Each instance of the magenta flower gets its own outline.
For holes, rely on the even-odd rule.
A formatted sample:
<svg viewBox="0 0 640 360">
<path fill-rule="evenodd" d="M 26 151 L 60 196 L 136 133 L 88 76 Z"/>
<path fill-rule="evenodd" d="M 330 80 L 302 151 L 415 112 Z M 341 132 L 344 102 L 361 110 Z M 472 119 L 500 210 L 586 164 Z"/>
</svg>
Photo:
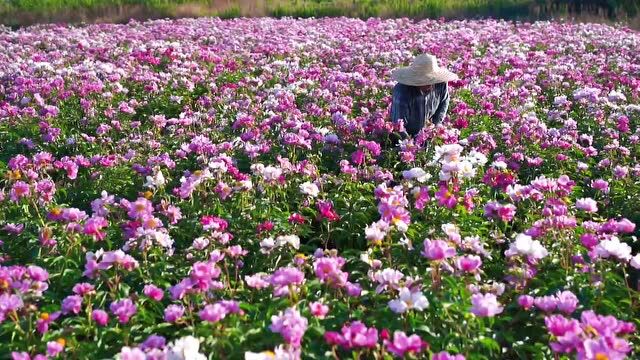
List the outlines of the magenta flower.
<svg viewBox="0 0 640 360">
<path fill-rule="evenodd" d="M 219 232 L 223 232 L 227 229 L 228 225 L 227 221 L 221 218 L 213 216 L 203 216 L 200 221 L 202 225 L 204 230 L 210 230 Z"/>
<path fill-rule="evenodd" d="M 145 285 L 145 286 L 143 290 L 143 293 L 150 298 L 156 301 L 161 301 L 164 295 L 164 294 L 163 290 L 159 288 L 152 284 Z"/>
<path fill-rule="evenodd" d="M 525 310 L 528 310 L 533 307 L 534 303 L 534 299 L 532 296 L 528 295 L 520 295 L 517 300 L 519 305 Z"/>
<path fill-rule="evenodd" d="M 340 220 L 340 216 L 337 214 L 333 208 L 333 205 L 331 201 L 329 201 L 319 200 L 317 203 L 317 207 L 321 217 L 331 222 L 334 222 Z"/>
<path fill-rule="evenodd" d="M 395 331 L 393 337 L 393 341 L 384 340 L 384 344 L 388 351 L 401 358 L 405 356 L 405 354 L 409 353 L 414 355 L 422 352 L 427 345 L 418 335 L 414 335 L 408 336 L 403 332 L 399 331 Z"/>
<path fill-rule="evenodd" d="M 458 354 L 454 355 L 444 351 L 434 354 L 431 359 L 432 360 L 465 360 L 465 356 Z"/>
<path fill-rule="evenodd" d="M 579 302 L 577 297 L 573 293 L 569 291 L 563 291 L 556 294 L 557 300 L 557 306 L 558 310 L 567 314 L 571 314 L 575 311 L 577 307 Z"/>
<path fill-rule="evenodd" d="M 457 199 L 455 195 L 451 193 L 447 185 L 440 185 L 439 190 L 436 192 L 435 197 L 439 205 L 446 207 L 450 209 L 454 208 L 457 204 Z"/>
<path fill-rule="evenodd" d="M 72 295 L 68 296 L 63 300 L 61 310 L 63 314 L 74 313 L 72 314 L 77 314 L 80 312 L 82 304 L 82 297 L 77 295 Z"/>
<path fill-rule="evenodd" d="M 480 257 L 476 255 L 469 255 L 465 256 L 461 256 L 456 260 L 456 264 L 459 270 L 470 273 L 474 272 L 478 270 L 482 264 L 482 261 Z"/>
<path fill-rule="evenodd" d="M 102 310 L 98 309 L 92 311 L 92 319 L 100 326 L 105 326 L 108 322 L 109 318 L 108 313 Z"/>
<path fill-rule="evenodd" d="M 106 233 L 102 229 L 108 226 L 108 222 L 105 218 L 98 216 L 89 218 L 85 223 L 83 230 L 84 234 L 92 236 L 96 241 L 101 241 L 106 237 Z"/>
<path fill-rule="evenodd" d="M 378 341 L 378 330 L 372 327 L 368 329 L 361 321 L 356 321 L 348 325 L 346 323 L 342 328 L 341 333 L 333 332 L 330 331 L 325 333 L 325 341 L 331 345 L 339 345 L 345 349 L 348 350 L 356 348 L 372 348 L 376 346 Z"/>
<path fill-rule="evenodd" d="M 421 254 L 430 260 L 434 260 L 436 261 L 443 260 L 447 258 L 455 256 L 456 252 L 455 248 L 448 245 L 448 243 L 442 240 L 432 240 L 426 239 L 423 244 L 424 248 Z"/>
<path fill-rule="evenodd" d="M 114 302 L 110 304 L 110 309 L 113 314 L 118 317 L 118 321 L 122 324 L 126 324 L 129 320 L 137 311 L 137 307 L 129 298 L 125 298 Z"/>
<path fill-rule="evenodd" d="M 492 317 L 502 312 L 503 308 L 497 300 L 496 295 L 489 293 L 485 294 L 481 294 L 477 293 L 472 295 L 471 302 L 472 300 L 472 305 L 471 312 L 477 316 L 482 317 Z"/>
</svg>

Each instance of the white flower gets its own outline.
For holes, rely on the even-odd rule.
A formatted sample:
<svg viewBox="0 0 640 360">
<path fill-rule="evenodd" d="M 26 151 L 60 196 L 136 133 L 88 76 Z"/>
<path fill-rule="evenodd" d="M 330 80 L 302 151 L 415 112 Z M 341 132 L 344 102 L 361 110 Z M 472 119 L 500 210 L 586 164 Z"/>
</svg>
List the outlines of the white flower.
<svg viewBox="0 0 640 360">
<path fill-rule="evenodd" d="M 262 171 L 262 175 L 263 177 L 266 182 L 273 182 L 277 180 L 282 174 L 282 169 L 272 166 L 266 166 Z"/>
<path fill-rule="evenodd" d="M 215 172 L 226 173 L 227 171 L 227 166 L 225 162 L 220 160 L 216 160 L 209 163 L 208 167 Z"/>
<path fill-rule="evenodd" d="M 507 164 L 505 162 L 501 161 L 495 161 L 490 165 L 493 167 L 497 169 L 503 170 L 507 168 Z"/>
<path fill-rule="evenodd" d="M 628 244 L 620 242 L 620 240 L 614 236 L 610 239 L 601 241 L 596 248 L 597 255 L 603 258 L 615 257 L 621 260 L 628 261 L 631 257 L 631 253 L 632 249 Z"/>
<path fill-rule="evenodd" d="M 146 176 L 146 181 L 144 184 L 145 187 L 148 187 L 154 189 L 163 187 L 165 185 L 166 181 L 163 175 L 162 171 L 158 171 L 155 175 L 151 176 Z"/>
<path fill-rule="evenodd" d="M 262 163 L 255 163 L 257 164 L 253 164 L 250 166 L 250 170 L 251 170 L 253 174 L 260 174 L 264 171 L 265 167 Z"/>
<path fill-rule="evenodd" d="M 403 171 L 403 177 L 408 180 L 415 180 L 422 183 L 423 182 L 428 181 L 431 176 L 431 175 L 421 168 L 416 167 L 409 170 Z"/>
<path fill-rule="evenodd" d="M 317 197 L 319 193 L 319 188 L 314 183 L 310 182 L 306 182 L 302 184 L 300 184 L 299 188 L 302 194 L 308 195 L 312 197 Z"/>
<path fill-rule="evenodd" d="M 245 352 L 245 360 L 271 360 L 275 359 L 275 355 L 273 352 L 269 351 L 265 351 L 260 353 L 249 352 Z"/>
<path fill-rule="evenodd" d="M 434 161 L 441 160 L 447 162 L 456 161 L 463 149 L 461 145 L 457 144 L 448 144 L 440 146 L 436 146 L 435 151 Z"/>
<path fill-rule="evenodd" d="M 199 340 L 192 336 L 187 336 L 177 340 L 170 346 L 170 350 L 167 357 L 167 360 L 207 360 L 206 356 L 198 352 L 200 344 Z"/>
<path fill-rule="evenodd" d="M 426 297 L 420 291 L 412 292 L 408 288 L 404 287 L 399 290 L 399 298 L 389 302 L 389 306 L 391 310 L 397 313 L 403 313 L 407 311 L 412 309 L 416 309 L 421 311 L 428 307 L 429 303 Z"/>
<path fill-rule="evenodd" d="M 275 241 L 273 238 L 269 237 L 264 239 L 259 243 L 261 248 L 261 252 L 265 254 L 268 253 L 276 246 Z"/>
<path fill-rule="evenodd" d="M 474 177 L 476 173 L 476 169 L 475 169 L 470 161 L 463 161 L 458 164 L 458 171 L 460 175 L 461 176 L 465 178 L 470 178 Z"/>
<path fill-rule="evenodd" d="M 548 255 L 548 251 L 544 248 L 538 240 L 533 240 L 530 236 L 523 234 L 519 234 L 513 243 L 511 243 L 510 247 L 505 253 L 506 256 L 523 255 L 538 260 L 543 258 Z"/>
<path fill-rule="evenodd" d="M 288 243 L 289 244 L 295 249 L 299 249 L 300 245 L 300 238 L 296 235 L 287 235 L 285 236 L 278 236 L 275 241 L 275 244 L 279 247 L 280 247 Z"/>
<path fill-rule="evenodd" d="M 631 266 L 637 269 L 640 269 L 640 254 L 636 254 L 632 259 L 631 257 L 630 264 Z"/>
<path fill-rule="evenodd" d="M 616 102 L 621 101 L 623 102 L 627 100 L 625 95 L 623 93 L 613 90 L 611 90 L 608 95 L 608 100 L 612 102 Z"/>
<path fill-rule="evenodd" d="M 373 223 L 365 228 L 365 235 L 367 240 L 373 243 L 378 243 L 382 241 L 386 235 L 386 231 L 380 227 L 378 223 Z"/>
<path fill-rule="evenodd" d="M 459 236 L 459 228 L 454 224 L 450 223 L 446 223 L 441 226 L 441 230 L 450 237 L 453 236 Z"/>
<path fill-rule="evenodd" d="M 469 152 L 469 153 L 466 157 L 467 161 L 471 162 L 474 165 L 485 165 L 487 161 L 487 157 L 483 154 L 475 150 L 473 150 Z"/>
</svg>

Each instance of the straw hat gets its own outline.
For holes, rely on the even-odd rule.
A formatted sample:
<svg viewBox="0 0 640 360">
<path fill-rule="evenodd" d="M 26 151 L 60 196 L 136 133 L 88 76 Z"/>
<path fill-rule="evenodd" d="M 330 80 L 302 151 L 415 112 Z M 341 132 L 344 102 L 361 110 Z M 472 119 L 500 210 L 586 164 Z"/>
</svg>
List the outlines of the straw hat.
<svg viewBox="0 0 640 360">
<path fill-rule="evenodd" d="M 407 67 L 396 68 L 391 75 L 394 80 L 405 85 L 416 86 L 422 86 L 458 80 L 458 76 L 444 68 L 439 67 L 435 56 L 428 54 L 422 54 L 415 57 L 411 65 Z"/>
</svg>

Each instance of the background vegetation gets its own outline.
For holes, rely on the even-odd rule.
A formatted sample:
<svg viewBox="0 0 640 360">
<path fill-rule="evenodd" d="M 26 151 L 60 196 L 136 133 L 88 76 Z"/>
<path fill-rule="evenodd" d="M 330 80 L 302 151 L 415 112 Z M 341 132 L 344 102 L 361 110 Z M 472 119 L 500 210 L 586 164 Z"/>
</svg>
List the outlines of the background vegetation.
<svg viewBox="0 0 640 360">
<path fill-rule="evenodd" d="M 374 17 L 394 17 L 431 18 L 436 17 L 459 18 L 488 17 L 535 20 L 556 17 L 574 17 L 583 18 L 587 21 L 615 21 L 622 20 L 629 21 L 632 26 L 637 24 L 640 2 L 636 0 L 375 0 L 296 0 L 292 1 L 270 0 L 73 0 L 0 0 L 0 23 L 10 26 L 19 26 L 45 22 L 125 22 L 132 18 L 142 20 L 150 18 L 174 17 L 217 16 L 224 18 L 231 18 L 243 16 L 302 17 L 346 16 L 363 18 Z"/>
</svg>

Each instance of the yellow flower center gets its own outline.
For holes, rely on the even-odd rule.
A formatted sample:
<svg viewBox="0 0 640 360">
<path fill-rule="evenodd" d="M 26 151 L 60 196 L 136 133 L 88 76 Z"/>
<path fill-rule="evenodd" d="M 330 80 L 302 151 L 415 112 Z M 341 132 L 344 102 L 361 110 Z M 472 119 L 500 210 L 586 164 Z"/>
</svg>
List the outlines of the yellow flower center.
<svg viewBox="0 0 640 360">
<path fill-rule="evenodd" d="M 49 313 L 44 312 L 40 314 L 40 318 L 41 320 L 45 320 L 45 321 L 49 319 L 50 316 Z"/>
<path fill-rule="evenodd" d="M 64 347 L 66 344 L 66 340 L 63 338 L 59 338 L 55 341 L 59 344 Z"/>
<path fill-rule="evenodd" d="M 609 360 L 609 358 L 606 354 L 602 353 L 598 353 L 596 354 L 594 359 L 597 360 Z"/>
<path fill-rule="evenodd" d="M 18 180 L 22 178 L 20 170 L 16 170 L 12 171 L 8 171 L 7 173 L 7 177 L 11 180 Z"/>
</svg>

